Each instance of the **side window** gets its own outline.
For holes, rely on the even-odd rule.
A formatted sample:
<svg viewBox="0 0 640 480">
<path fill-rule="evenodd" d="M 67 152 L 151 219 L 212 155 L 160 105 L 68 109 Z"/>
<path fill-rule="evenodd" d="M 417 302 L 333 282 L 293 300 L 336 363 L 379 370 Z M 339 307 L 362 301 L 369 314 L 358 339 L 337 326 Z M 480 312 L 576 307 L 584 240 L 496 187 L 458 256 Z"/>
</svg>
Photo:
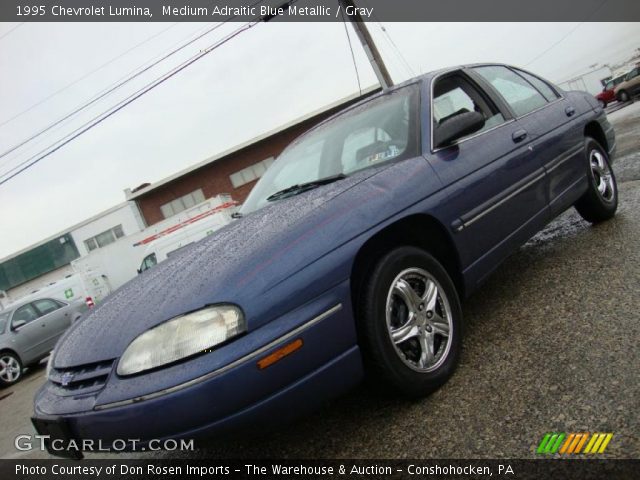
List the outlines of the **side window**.
<svg viewBox="0 0 640 480">
<path fill-rule="evenodd" d="M 147 270 L 151 268 L 157 264 L 157 260 L 156 255 L 154 252 L 143 259 L 140 269 L 141 272 Z"/>
<path fill-rule="evenodd" d="M 54 311 L 60 308 L 60 305 L 56 302 L 50 299 L 41 299 L 33 302 L 33 304 L 37 310 L 41 315 L 45 315 Z"/>
<path fill-rule="evenodd" d="M 519 74 L 523 77 L 532 85 L 544 96 L 546 100 L 550 102 L 556 100 L 559 96 L 546 82 L 539 78 L 533 75 L 523 71 L 517 70 L 518 74 Z"/>
<path fill-rule="evenodd" d="M 440 79 L 438 79 L 434 87 L 433 110 L 433 124 L 435 129 L 455 116 L 465 113 L 475 111 L 483 114 L 485 119 L 485 123 L 483 127 L 479 132 L 489 129 L 504 122 L 505 118 L 495 105 L 464 77 L 458 74 L 456 74 Z M 478 133 L 474 131 L 474 135 Z"/>
<path fill-rule="evenodd" d="M 32 304 L 27 304 L 17 309 L 14 314 L 12 320 L 12 324 L 18 321 L 24 321 L 28 323 L 38 318 L 38 314 Z"/>
<path fill-rule="evenodd" d="M 488 81 L 500 94 L 509 105 L 517 116 L 522 116 L 545 105 L 547 101 L 542 94 L 523 78 L 514 72 L 503 66 L 488 66 L 484 67 L 476 67 L 474 70 Z"/>
</svg>

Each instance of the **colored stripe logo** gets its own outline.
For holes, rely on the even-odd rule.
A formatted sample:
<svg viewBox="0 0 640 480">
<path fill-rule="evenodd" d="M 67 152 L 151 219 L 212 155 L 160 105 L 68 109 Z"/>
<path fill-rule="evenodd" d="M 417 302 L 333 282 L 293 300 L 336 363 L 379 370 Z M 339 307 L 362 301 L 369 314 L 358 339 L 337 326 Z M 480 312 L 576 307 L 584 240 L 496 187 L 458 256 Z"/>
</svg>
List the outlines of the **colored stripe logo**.
<svg viewBox="0 0 640 480">
<path fill-rule="evenodd" d="M 604 453 L 613 436 L 613 433 L 595 433 L 591 434 L 586 432 L 574 433 L 551 432 L 544 435 L 536 450 L 537 454 L 597 454 Z"/>
</svg>

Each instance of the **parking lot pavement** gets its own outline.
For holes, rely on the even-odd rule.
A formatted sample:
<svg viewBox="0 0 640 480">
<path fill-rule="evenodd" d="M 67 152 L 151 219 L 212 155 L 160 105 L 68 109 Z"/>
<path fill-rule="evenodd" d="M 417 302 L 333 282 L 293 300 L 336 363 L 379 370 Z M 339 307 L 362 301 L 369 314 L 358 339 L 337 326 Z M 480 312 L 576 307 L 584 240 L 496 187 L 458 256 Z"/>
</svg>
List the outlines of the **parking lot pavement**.
<svg viewBox="0 0 640 480">
<path fill-rule="evenodd" d="M 411 402 L 378 395 L 365 386 L 326 406 L 320 411 L 275 433 L 250 440 L 212 441 L 183 456 L 203 458 L 522 458 L 531 457 L 543 434 L 549 431 L 614 432 L 604 457 L 640 458 L 640 348 L 640 181 L 640 101 L 610 114 L 618 136 L 618 154 L 615 167 L 620 189 L 620 207 L 616 219 L 594 227 L 581 220 L 573 210 L 568 211 L 509 258 L 473 297 L 464 303 L 466 331 L 462 361 L 456 374 L 442 389 L 424 400 Z M 12 440 L 16 434 L 33 432 L 29 422 L 33 395 L 45 376 L 42 368 L 11 389 L 14 393 L 0 401 L 3 432 L 0 438 L 0 457 L 16 455 Z M 155 457 L 178 457 L 179 453 L 155 453 Z M 35 458 L 46 454 L 30 452 L 25 458 Z"/>
<path fill-rule="evenodd" d="M 23 434 L 36 434 L 30 422 L 30 417 L 33 412 L 33 397 L 40 386 L 44 383 L 45 375 L 45 366 L 42 362 L 38 367 L 32 368 L 26 371 L 22 380 L 12 387 L 5 389 L 0 389 L 0 423 L 1 427 L 0 440 L 0 458 L 48 458 L 47 454 L 43 452 L 31 452 L 23 453 L 16 450 L 13 442 L 17 436 Z"/>
</svg>

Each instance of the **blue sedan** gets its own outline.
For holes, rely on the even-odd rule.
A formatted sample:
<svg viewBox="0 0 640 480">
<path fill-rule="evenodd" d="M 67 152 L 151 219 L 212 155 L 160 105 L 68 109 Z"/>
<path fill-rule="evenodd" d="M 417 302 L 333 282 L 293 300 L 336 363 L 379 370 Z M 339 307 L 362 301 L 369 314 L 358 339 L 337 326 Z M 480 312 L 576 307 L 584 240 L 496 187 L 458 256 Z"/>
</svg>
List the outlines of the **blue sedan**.
<svg viewBox="0 0 640 480">
<path fill-rule="evenodd" d="M 77 323 L 58 342 L 48 368 L 48 380 L 36 395 L 33 422 L 38 431 L 67 446 L 81 440 L 158 439 L 222 435 L 247 428 L 266 431 L 353 387 L 366 376 L 385 389 L 412 397 L 425 396 L 447 382 L 460 359 L 463 327 L 461 300 L 471 294 L 508 255 L 562 212 L 573 205 L 586 221 L 597 223 L 614 217 L 619 197 L 610 161 L 615 149 L 615 134 L 598 102 L 586 92 L 566 92 L 530 72 L 504 65 L 486 64 L 458 67 L 428 74 L 373 95 L 324 122 L 294 141 L 263 175 L 240 210 L 242 218 L 126 284 Z M 62 449 L 50 449 L 57 455 L 76 455 Z"/>
</svg>

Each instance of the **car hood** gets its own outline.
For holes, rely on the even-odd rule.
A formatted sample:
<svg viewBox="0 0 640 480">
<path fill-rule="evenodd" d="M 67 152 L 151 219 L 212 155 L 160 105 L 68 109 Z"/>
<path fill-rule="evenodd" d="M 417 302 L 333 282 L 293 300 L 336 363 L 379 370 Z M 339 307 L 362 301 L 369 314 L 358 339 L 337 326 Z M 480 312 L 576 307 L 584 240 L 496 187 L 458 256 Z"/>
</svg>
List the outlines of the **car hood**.
<svg viewBox="0 0 640 480">
<path fill-rule="evenodd" d="M 178 315 L 217 303 L 237 304 L 244 311 L 249 331 L 271 320 L 293 306 L 276 305 L 269 292 L 272 287 L 284 281 L 339 245 L 347 227 L 353 229 L 355 193 L 359 188 L 374 189 L 378 188 L 364 181 L 383 173 L 390 165 L 359 172 L 342 180 L 269 205 L 234 222 L 140 275 L 121 287 L 67 331 L 56 347 L 53 364 L 57 369 L 114 359 L 120 356 L 131 341 L 143 332 Z M 363 230 L 368 222 L 361 221 Z"/>
</svg>

